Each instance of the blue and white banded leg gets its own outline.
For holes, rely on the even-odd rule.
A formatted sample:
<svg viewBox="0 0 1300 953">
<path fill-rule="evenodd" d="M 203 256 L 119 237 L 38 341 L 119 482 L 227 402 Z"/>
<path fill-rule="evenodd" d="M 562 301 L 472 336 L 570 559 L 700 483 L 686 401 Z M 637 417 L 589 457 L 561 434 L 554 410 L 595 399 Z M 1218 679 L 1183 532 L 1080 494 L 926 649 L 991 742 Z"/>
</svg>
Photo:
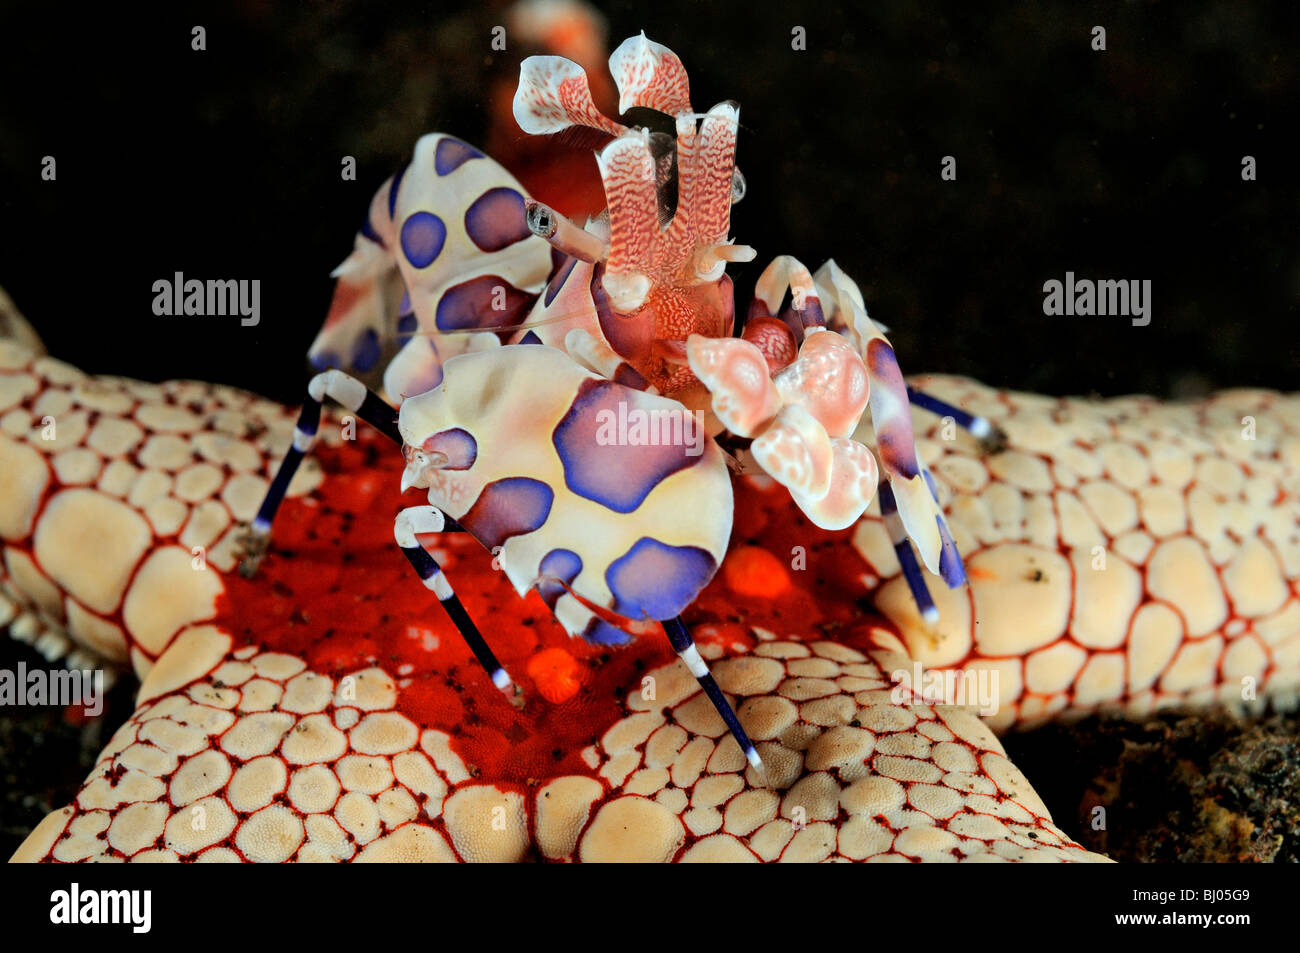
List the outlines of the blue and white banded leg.
<svg viewBox="0 0 1300 953">
<path fill-rule="evenodd" d="M 303 406 L 294 430 L 293 444 L 287 452 L 248 531 L 241 539 L 242 551 L 239 569 L 242 575 L 249 578 L 255 573 L 268 547 L 273 521 L 304 456 L 311 450 L 317 438 L 324 399 L 329 397 L 401 446 L 403 441 L 397 427 L 397 411 L 358 380 L 338 370 L 329 370 L 313 376 L 308 386 L 308 398 Z"/>
<path fill-rule="evenodd" d="M 1006 434 L 986 417 L 975 415 L 947 403 L 932 395 L 908 386 L 907 393 L 911 404 L 931 412 L 941 417 L 951 417 L 955 422 L 978 440 L 985 453 L 996 453 L 1006 448 L 1007 442 Z"/>
<path fill-rule="evenodd" d="M 492 651 L 463 606 L 436 560 L 418 541 L 417 534 L 444 532 L 457 525 L 434 505 L 419 505 L 404 509 L 397 516 L 394 525 L 395 540 L 427 589 L 433 592 L 464 640 L 495 685 L 515 703 L 522 704 L 522 694 Z"/>
<path fill-rule="evenodd" d="M 717 684 L 693 639 L 680 616 L 662 622 L 664 629 L 673 648 L 697 680 L 721 717 L 749 763 L 755 770 L 761 780 L 766 778 L 763 762 L 740 722 L 736 713 Z"/>
<path fill-rule="evenodd" d="M 909 540 L 897 508 L 896 500 L 888 482 L 881 480 L 878 489 L 882 517 L 906 582 L 924 622 L 931 627 L 939 621 L 939 612 L 928 589 L 921 566 Z"/>
</svg>

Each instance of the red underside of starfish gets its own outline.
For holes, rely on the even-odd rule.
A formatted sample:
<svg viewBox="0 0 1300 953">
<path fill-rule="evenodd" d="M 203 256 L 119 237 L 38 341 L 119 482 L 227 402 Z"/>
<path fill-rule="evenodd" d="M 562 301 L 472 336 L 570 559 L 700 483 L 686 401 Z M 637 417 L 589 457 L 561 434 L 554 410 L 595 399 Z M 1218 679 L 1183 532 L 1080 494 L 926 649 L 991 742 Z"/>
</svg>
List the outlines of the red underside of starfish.
<svg viewBox="0 0 1300 953">
<path fill-rule="evenodd" d="M 405 502 L 396 492 L 403 458 L 375 442 L 367 440 L 317 451 L 327 475 L 317 506 L 289 499 L 277 520 L 275 547 L 255 580 L 229 574 L 216 623 L 252 645 L 302 656 L 312 669 L 337 678 L 373 663 L 385 668 L 403 686 L 397 707 L 420 725 L 447 730 L 460 757 L 495 783 L 518 784 L 562 774 L 596 774 L 580 754 L 624 714 L 622 698 L 647 670 L 674 657 L 657 629 L 624 648 L 601 648 L 567 637 L 535 593 L 519 600 L 503 574 L 492 569 L 490 555 L 468 537 L 427 537 L 424 543 L 447 550 L 447 571 L 487 639 L 525 693 L 526 706 L 519 712 L 495 689 L 429 591 L 411 578 L 409 565 L 391 541 L 392 518 Z M 851 532 L 822 532 L 804 521 L 784 493 L 738 483 L 735 524 L 739 529 L 724 567 L 686 616 L 700 644 L 754 644 L 751 626 L 871 648 L 867 636 L 872 627 L 895 631 L 883 617 L 869 613 L 843 594 L 861 590 L 860 576 L 869 570 L 850 542 Z M 779 555 L 794 553 L 796 545 L 806 548 L 806 569 L 791 572 Z"/>
</svg>

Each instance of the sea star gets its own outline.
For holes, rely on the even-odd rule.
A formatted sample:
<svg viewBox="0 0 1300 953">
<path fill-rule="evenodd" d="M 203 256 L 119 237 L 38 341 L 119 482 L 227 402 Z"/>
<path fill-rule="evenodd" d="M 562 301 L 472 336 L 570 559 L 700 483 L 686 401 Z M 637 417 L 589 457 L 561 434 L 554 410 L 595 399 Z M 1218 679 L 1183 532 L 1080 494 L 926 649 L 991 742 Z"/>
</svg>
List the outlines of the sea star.
<svg viewBox="0 0 1300 953">
<path fill-rule="evenodd" d="M 343 443 L 337 420 L 322 429 L 331 446 L 286 507 L 284 550 L 254 582 L 232 574 L 235 520 L 250 518 L 290 428 L 290 410 L 228 388 L 185 382 L 156 385 L 86 375 L 13 343 L 0 344 L 0 454 L 11 480 L 0 505 L 6 590 L 16 602 L 10 630 L 57 655 L 71 643 L 131 663 L 142 679 L 137 712 L 116 734 L 73 804 L 48 816 L 13 859 L 766 859 L 1096 859 L 1063 834 L 993 735 L 971 710 L 892 697 L 891 675 L 911 660 L 1000 671 L 1000 724 L 1113 705 L 1133 710 L 1241 696 L 1240 675 L 1255 676 L 1259 698 L 1293 701 L 1300 658 L 1297 538 L 1297 397 L 1234 391 L 1191 406 L 1130 399 L 1094 402 L 998 393 L 966 380 L 927 380 L 926 385 L 1004 425 L 1010 447 L 990 458 L 962 438 L 946 442 L 924 410 L 913 414 L 941 491 L 946 513 L 972 568 L 971 603 L 981 623 L 975 638 L 958 599 L 945 605 L 937 639 L 922 630 L 899 586 L 874 514 L 852 531 L 825 533 L 801 524 L 779 492 L 750 484 L 737 497 L 744 534 L 691 616 L 703 648 L 770 768 L 769 786 L 760 786 L 683 666 L 651 638 L 606 657 L 566 639 L 534 596 L 521 602 L 475 548 L 442 537 L 448 571 L 472 582 L 465 597 L 531 700 L 522 716 L 491 689 L 385 538 L 401 461 L 365 435 Z M 1076 550 L 1097 545 L 1123 586 L 1072 571 Z M 1226 425 L 1253 416 L 1255 441 L 1224 441 Z M 1207 524 L 1200 493 L 1217 493 L 1229 522 Z M 806 547 L 806 570 L 785 568 L 795 539 Z M 1172 640 L 1143 617 L 1177 618 Z M 92 559 L 84 556 L 87 526 L 103 534 Z M 42 419 L 57 417 L 56 439 L 43 440 Z M 1168 485 L 1191 515 L 1174 519 Z M 1235 446 L 1237 479 L 1220 465 Z M 193 546 L 205 546 L 206 566 L 193 568 Z"/>
</svg>

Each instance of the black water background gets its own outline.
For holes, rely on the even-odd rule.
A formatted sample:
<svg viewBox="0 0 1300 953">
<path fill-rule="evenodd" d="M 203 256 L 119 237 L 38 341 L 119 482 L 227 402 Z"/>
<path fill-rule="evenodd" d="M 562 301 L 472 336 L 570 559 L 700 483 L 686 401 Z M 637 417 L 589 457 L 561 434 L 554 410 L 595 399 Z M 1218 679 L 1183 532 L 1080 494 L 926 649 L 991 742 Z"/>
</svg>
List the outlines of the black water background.
<svg viewBox="0 0 1300 953">
<path fill-rule="evenodd" d="M 813 266 L 832 255 L 862 284 L 873 317 L 889 326 L 905 370 L 967 373 L 990 383 L 1052 393 L 1191 395 L 1215 386 L 1258 385 L 1295 389 L 1300 357 L 1300 191 L 1293 140 L 1299 91 L 1296 5 L 1214 2 L 1094 4 L 1051 1 L 1033 4 L 801 3 L 771 8 L 736 2 L 606 4 L 613 42 L 642 28 L 684 57 L 698 109 L 728 98 L 741 103 L 740 161 L 750 189 L 733 217 L 733 234 L 760 249 L 760 262 L 732 270 L 743 295 L 769 256 L 792 252 Z M 178 376 L 228 381 L 297 403 L 306 374 L 302 356 L 329 304 L 329 270 L 345 256 L 373 189 L 404 160 L 419 134 L 439 128 L 481 143 L 487 122 L 482 93 L 492 78 L 516 72 L 519 51 L 491 52 L 490 28 L 504 20 L 500 6 L 339 1 L 315 4 L 230 3 L 151 12 L 116 6 L 85 14 L 38 4 L 8 4 L 0 14 L 0 280 L 61 357 L 88 370 L 156 379 Z M 151 314 L 152 283 L 179 270 L 198 277 L 260 278 L 263 321 L 250 329 L 231 319 L 173 319 Z M 1154 310 L 1151 326 L 1137 329 L 1122 317 L 1045 317 L 1042 283 L 1069 270 L 1088 277 L 1151 279 Z M 358 181 L 340 181 L 340 156 L 358 157 Z M 192 25 L 208 29 L 207 52 L 190 50 Z M 58 159 L 56 183 L 38 179 L 44 155 Z M 944 155 L 957 158 L 957 182 L 939 180 Z M 1258 181 L 1241 181 L 1243 155 L 1257 158 Z M 1090 49 L 1093 25 L 1107 28 L 1107 52 Z M 795 25 L 806 28 L 807 50 L 790 49 Z"/>
</svg>

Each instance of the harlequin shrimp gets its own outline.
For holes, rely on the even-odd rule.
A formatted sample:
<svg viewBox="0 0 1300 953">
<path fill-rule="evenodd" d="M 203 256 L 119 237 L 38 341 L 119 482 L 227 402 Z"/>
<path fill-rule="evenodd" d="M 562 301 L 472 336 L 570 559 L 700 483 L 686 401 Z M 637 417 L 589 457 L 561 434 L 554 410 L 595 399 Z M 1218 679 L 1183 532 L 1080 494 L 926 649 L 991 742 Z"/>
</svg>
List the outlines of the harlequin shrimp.
<svg viewBox="0 0 1300 953">
<path fill-rule="evenodd" d="M 927 622 L 938 618 L 921 566 L 955 589 L 966 575 L 913 436 L 909 402 L 948 416 L 991 444 L 998 436 L 989 422 L 906 387 L 888 339 L 868 316 L 859 287 L 830 260 L 814 274 L 792 256 L 777 257 L 762 273 L 738 335 L 728 263 L 751 261 L 756 252 L 729 239 L 730 207 L 745 191 L 735 160 L 738 108 L 729 102 L 695 113 L 684 68 L 675 53 L 641 35 L 627 40 L 609 58 L 622 114 L 637 106 L 667 116 L 676 135 L 623 126 L 597 111 L 582 68 L 558 56 L 524 60 L 513 111 L 524 132 L 546 136 L 578 125 L 608 138 L 596 157 L 609 207 L 581 226 L 531 198 L 511 175 L 477 149 L 441 133 L 421 138 L 410 164 L 380 187 L 339 278 L 331 313 L 309 353 L 317 368 L 289 450 L 249 531 L 242 569 L 250 575 L 267 548 L 273 520 L 297 467 L 316 439 L 323 401 L 330 397 L 400 445 L 407 460 L 400 488 L 427 490 L 428 503 L 400 511 L 394 539 L 498 687 L 521 703 L 517 691 L 431 554 L 417 542 L 420 534 L 465 530 L 492 551 L 520 596 L 535 588 L 569 635 L 614 646 L 659 622 L 752 765 L 762 767 L 757 753 L 680 617 L 721 564 L 732 528 L 731 471 L 762 473 L 783 485 L 814 525 L 843 530 L 861 517 L 879 489 L 881 511 L 911 592 Z M 618 414 L 686 420 L 674 439 L 655 443 L 608 439 L 602 426 Z M 352 375 L 379 369 L 389 402 Z"/>
</svg>

